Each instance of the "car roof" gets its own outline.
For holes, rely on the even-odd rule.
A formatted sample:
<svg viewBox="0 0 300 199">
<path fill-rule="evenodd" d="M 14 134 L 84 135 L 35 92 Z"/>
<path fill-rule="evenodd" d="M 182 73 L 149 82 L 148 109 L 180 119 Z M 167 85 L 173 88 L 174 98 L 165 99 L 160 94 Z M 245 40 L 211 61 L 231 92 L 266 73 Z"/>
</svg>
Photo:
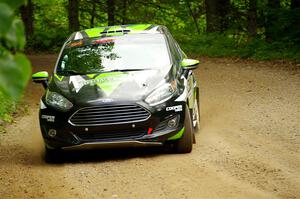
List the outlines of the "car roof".
<svg viewBox="0 0 300 199">
<path fill-rule="evenodd" d="M 97 27 L 80 31 L 75 32 L 71 35 L 67 41 L 71 41 L 84 39 L 100 37 L 121 36 L 125 34 L 159 34 L 163 33 L 163 30 L 161 25 L 147 24 L 131 24 L 127 25 L 120 25 L 101 27 Z"/>
</svg>

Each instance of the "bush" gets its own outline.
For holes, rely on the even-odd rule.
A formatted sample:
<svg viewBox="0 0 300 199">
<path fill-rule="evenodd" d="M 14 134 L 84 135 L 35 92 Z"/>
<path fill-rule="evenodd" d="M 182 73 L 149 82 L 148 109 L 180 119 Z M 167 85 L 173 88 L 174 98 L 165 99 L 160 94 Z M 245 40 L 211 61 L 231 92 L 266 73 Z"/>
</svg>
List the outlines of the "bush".
<svg viewBox="0 0 300 199">
<path fill-rule="evenodd" d="M 53 30 L 48 30 L 44 32 L 39 31 L 39 32 L 33 35 L 32 38 L 27 41 L 27 43 L 26 50 L 29 51 L 40 52 L 38 51 L 51 52 L 58 52 L 62 46 L 69 34 L 66 30 L 56 31 L 56 29 L 51 29 Z"/>
<path fill-rule="evenodd" d="M 270 43 L 258 38 L 247 40 L 245 36 L 222 35 L 218 34 L 203 34 L 199 35 L 195 35 L 191 37 L 180 37 L 177 35 L 175 36 L 182 47 L 188 54 L 195 55 L 215 57 L 225 57 L 227 56 L 245 58 L 252 58 L 257 60 L 286 59 L 298 62 L 300 62 L 300 47 L 293 42 L 281 41 L 277 41 Z"/>
</svg>

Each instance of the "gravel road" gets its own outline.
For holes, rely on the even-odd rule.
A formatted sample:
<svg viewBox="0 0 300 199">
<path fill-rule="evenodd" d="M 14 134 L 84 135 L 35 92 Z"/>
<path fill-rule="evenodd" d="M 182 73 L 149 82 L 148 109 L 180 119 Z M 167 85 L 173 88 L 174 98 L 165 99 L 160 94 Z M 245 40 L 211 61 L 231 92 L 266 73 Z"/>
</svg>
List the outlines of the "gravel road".
<svg viewBox="0 0 300 199">
<path fill-rule="evenodd" d="M 39 129 L 38 116 L 38 103 L 43 91 L 41 86 L 30 83 L 25 94 L 25 102 L 29 107 L 28 114 L 17 117 L 15 123 L 7 127 L 7 133 L 0 135 L 0 199 L 19 198 L 25 199 L 30 198 L 125 198 L 161 198 L 174 199 L 181 198 L 262 199 L 293 199 L 300 198 L 300 67 L 292 64 L 264 62 L 242 61 L 231 59 L 212 59 L 202 58 L 202 65 L 195 71 L 201 92 L 201 127 L 196 136 L 197 142 L 191 154 L 174 154 L 156 149 L 131 149 L 103 150 L 69 153 L 65 154 L 65 161 L 61 164 L 46 164 L 43 159 L 43 144 Z M 56 59 L 56 55 L 36 55 L 30 57 L 34 66 L 34 71 L 43 70 L 51 71 Z"/>
</svg>

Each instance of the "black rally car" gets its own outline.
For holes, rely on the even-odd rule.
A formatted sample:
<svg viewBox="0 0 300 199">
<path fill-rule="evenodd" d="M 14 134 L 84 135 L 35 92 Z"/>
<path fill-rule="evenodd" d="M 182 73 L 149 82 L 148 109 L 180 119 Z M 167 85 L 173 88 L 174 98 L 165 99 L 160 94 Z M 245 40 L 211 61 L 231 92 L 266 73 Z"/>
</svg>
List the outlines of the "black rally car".
<svg viewBox="0 0 300 199">
<path fill-rule="evenodd" d="M 53 154 L 63 149 L 74 149 L 100 147 L 161 146 L 172 142 L 177 153 L 190 153 L 195 139 L 194 132 L 199 124 L 199 91 L 192 70 L 196 68 L 199 62 L 196 60 L 188 59 L 165 26 L 144 24 L 93 28 L 73 33 L 65 43 L 62 48 L 53 73 L 49 79 L 46 71 L 39 72 L 32 75 L 33 81 L 37 83 L 42 83 L 45 88 L 45 92 L 40 102 L 40 126 L 46 149 L 47 154 Z"/>
</svg>

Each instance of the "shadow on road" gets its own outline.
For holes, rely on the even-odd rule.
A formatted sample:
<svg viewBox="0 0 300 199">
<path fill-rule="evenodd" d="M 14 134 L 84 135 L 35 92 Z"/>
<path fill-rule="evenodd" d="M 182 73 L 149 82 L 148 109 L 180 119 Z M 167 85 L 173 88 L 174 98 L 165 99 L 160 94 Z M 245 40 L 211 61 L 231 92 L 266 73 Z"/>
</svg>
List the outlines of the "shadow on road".
<svg viewBox="0 0 300 199">
<path fill-rule="evenodd" d="M 171 147 L 167 148 L 159 147 L 152 147 L 130 148 L 102 149 L 79 150 L 69 151 L 61 151 L 58 156 L 54 158 L 54 161 L 46 161 L 46 156 L 44 150 L 32 151 L 32 150 L 19 145 L 10 145 L 3 148 L 1 148 L 0 164 L 4 165 L 13 163 L 16 164 L 20 164 L 30 166 L 38 166 L 49 163 L 50 164 L 76 163 L 104 162 L 121 161 L 130 159 L 135 158 L 149 158 L 168 154 L 172 154 Z"/>
<path fill-rule="evenodd" d="M 144 148 L 128 148 L 106 149 L 99 149 L 83 150 L 77 151 L 79 150 L 71 151 L 62 151 L 58 157 L 54 159 L 56 159 L 56 161 L 52 162 L 47 162 L 50 163 L 60 164 L 65 163 L 76 163 L 97 162 L 120 161 L 126 160 L 134 158 L 149 158 L 153 157 L 172 153 L 171 146 L 170 148 L 154 147 L 146 147 Z M 43 153 L 43 160 L 45 160 L 45 153 Z"/>
</svg>

